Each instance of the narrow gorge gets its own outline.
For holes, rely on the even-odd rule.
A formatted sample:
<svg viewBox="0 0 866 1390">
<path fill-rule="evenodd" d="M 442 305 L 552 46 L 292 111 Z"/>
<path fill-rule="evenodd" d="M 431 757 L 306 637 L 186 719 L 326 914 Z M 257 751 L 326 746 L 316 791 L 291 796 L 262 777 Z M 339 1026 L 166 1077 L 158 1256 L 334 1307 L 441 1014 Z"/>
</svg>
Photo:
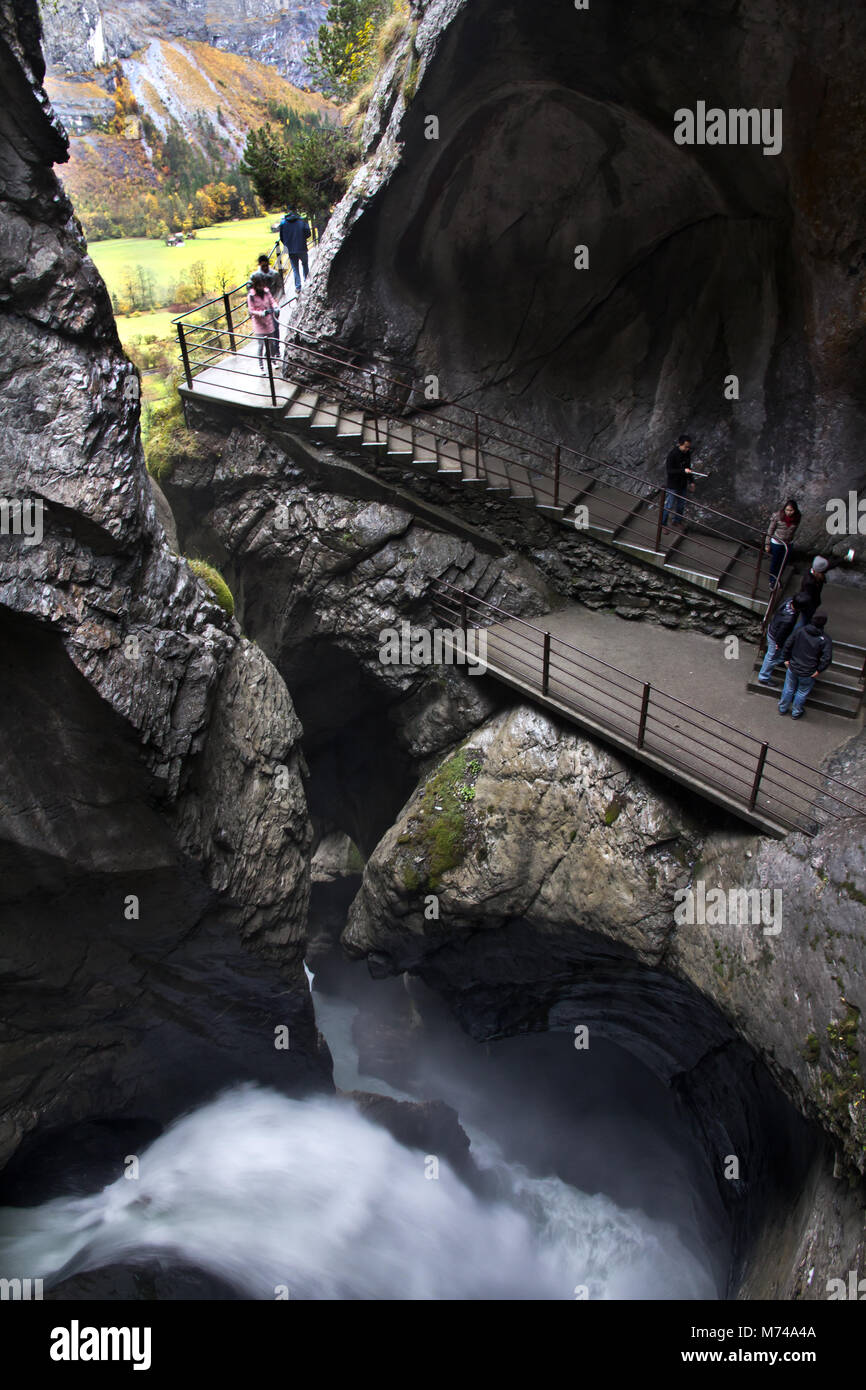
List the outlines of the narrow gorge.
<svg viewBox="0 0 866 1390">
<path fill-rule="evenodd" d="M 72 206 L 58 181 L 68 144 L 45 96 L 40 26 L 35 0 L 0 0 L 2 198 L 0 498 L 36 503 L 42 534 L 0 536 L 0 635 L 4 695 L 0 813 L 0 1277 L 45 1279 L 46 1299 L 827 1299 L 830 1281 L 864 1268 L 866 1147 L 863 818 L 774 838 L 495 679 L 458 666 L 383 660 L 385 634 L 437 629 L 436 586 L 451 585 L 530 623 L 576 602 L 632 631 L 676 631 L 720 652 L 727 638 L 756 643 L 761 616 L 526 508 L 342 451 L 267 412 L 184 399 L 188 439 L 158 486 L 145 469 L 135 378 Z M 755 21 L 728 6 L 685 3 L 591 9 L 434 0 L 419 5 L 368 102 L 361 169 L 332 217 L 293 327 L 353 362 L 437 381 L 449 399 L 646 468 L 688 423 L 718 460 L 705 500 L 760 516 L 791 490 L 808 510 L 803 545 L 827 547 L 824 500 L 862 485 L 863 186 L 852 154 L 862 130 L 863 17 L 771 0 Z M 672 107 L 689 104 L 696 59 L 724 105 L 739 106 L 758 80 L 767 105 L 800 112 L 782 158 L 676 149 L 662 133 Z M 673 906 L 700 883 L 784 892 L 783 927 L 688 924 Z M 839 726 L 823 768 L 866 793 L 862 717 Z M 231 615 L 184 557 L 217 565 L 234 599 Z M 727 407 L 721 381 L 736 365 L 747 404 Z M 861 537 L 844 587 L 863 598 Z M 574 271 L 574 242 L 591 244 L 591 275 Z"/>
</svg>

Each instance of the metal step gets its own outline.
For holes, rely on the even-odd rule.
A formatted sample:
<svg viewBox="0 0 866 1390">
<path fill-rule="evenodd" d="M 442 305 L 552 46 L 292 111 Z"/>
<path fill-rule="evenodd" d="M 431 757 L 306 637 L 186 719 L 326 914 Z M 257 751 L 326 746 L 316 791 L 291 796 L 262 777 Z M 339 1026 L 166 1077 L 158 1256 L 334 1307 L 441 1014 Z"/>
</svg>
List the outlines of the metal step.
<svg viewBox="0 0 866 1390">
<path fill-rule="evenodd" d="M 439 459 L 438 476 L 446 478 L 450 481 L 462 481 L 463 475 L 463 468 L 459 445 L 452 441 L 440 441 L 438 451 Z"/>
<path fill-rule="evenodd" d="M 310 422 L 318 406 L 319 396 L 315 391 L 305 388 L 294 399 L 286 414 L 286 419 L 294 420 L 300 422 Z"/>
<path fill-rule="evenodd" d="M 375 420 L 371 417 L 365 415 L 361 443 L 363 448 L 376 448 L 384 450 L 387 442 L 384 423 L 380 417 L 377 428 Z"/>
<path fill-rule="evenodd" d="M 861 707 L 863 691 L 827 678 L 826 674 L 817 680 L 808 698 L 807 705 L 848 718 L 856 718 Z M 747 689 L 752 692 L 772 696 L 777 702 L 780 697 L 784 681 L 779 668 L 772 672 L 769 685 L 760 683 L 757 678 L 758 665 L 747 683 Z"/>
<path fill-rule="evenodd" d="M 405 422 L 388 421 L 386 453 L 388 457 L 412 459 L 414 455 L 414 446 L 411 425 Z"/>
<path fill-rule="evenodd" d="M 476 452 L 473 446 L 462 445 L 460 449 L 460 456 L 463 472 L 463 484 L 472 487 L 476 487 L 480 490 L 487 490 L 487 478 L 484 470 L 483 457 L 476 461 Z"/>
<path fill-rule="evenodd" d="M 424 469 L 434 471 L 438 470 L 439 464 L 437 438 L 428 431 L 413 428 L 413 463 L 417 466 Z"/>
<path fill-rule="evenodd" d="M 361 440 L 363 435 L 364 415 L 362 410 L 343 407 L 340 412 L 340 419 L 337 431 L 337 438 L 341 440 Z"/>
<path fill-rule="evenodd" d="M 340 416 L 340 405 L 336 402 L 322 397 L 310 421 L 310 429 L 317 434 L 337 434 Z"/>
</svg>

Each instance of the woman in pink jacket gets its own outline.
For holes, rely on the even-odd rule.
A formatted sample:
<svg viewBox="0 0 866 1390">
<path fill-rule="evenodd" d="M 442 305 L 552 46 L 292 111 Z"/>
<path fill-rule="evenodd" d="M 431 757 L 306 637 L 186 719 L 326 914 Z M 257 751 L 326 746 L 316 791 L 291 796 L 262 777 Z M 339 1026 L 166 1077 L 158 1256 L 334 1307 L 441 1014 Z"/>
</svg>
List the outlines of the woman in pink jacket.
<svg viewBox="0 0 866 1390">
<path fill-rule="evenodd" d="M 272 360 L 279 360 L 279 335 L 276 322 L 279 311 L 276 302 L 260 272 L 255 272 L 251 277 L 247 303 L 254 333 L 257 339 L 258 359 L 261 372 L 266 373 L 266 357 L 269 341 Z"/>
</svg>

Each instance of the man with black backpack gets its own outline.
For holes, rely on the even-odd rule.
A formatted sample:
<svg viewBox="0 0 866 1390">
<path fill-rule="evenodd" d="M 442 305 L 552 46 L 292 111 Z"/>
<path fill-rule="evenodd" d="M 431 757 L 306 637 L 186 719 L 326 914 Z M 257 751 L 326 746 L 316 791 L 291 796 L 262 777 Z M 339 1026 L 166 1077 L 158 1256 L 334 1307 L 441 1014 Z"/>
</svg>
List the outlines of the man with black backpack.
<svg viewBox="0 0 866 1390">
<path fill-rule="evenodd" d="M 830 637 L 823 632 L 828 616 L 820 610 L 802 627 L 792 632 L 781 651 L 787 670 L 786 678 L 778 708 L 780 714 L 786 714 L 790 710 L 792 718 L 798 719 L 803 716 L 805 703 L 818 675 L 829 667 L 832 660 L 833 646 Z"/>
<path fill-rule="evenodd" d="M 767 633 L 767 650 L 757 678 L 761 685 L 770 685 L 772 671 L 783 661 L 781 651 L 793 630 L 799 615 L 806 607 L 808 600 L 806 595 L 801 592 L 783 602 L 780 606 L 770 622 Z"/>
</svg>

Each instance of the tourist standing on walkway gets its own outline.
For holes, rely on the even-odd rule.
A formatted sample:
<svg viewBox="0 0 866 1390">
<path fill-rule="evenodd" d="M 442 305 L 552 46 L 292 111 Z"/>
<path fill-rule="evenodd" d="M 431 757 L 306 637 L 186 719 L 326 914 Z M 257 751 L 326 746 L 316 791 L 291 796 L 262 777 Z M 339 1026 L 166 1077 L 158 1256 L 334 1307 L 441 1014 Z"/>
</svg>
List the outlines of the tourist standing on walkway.
<svg viewBox="0 0 866 1390">
<path fill-rule="evenodd" d="M 830 559 L 820 556 L 814 557 L 809 571 L 802 580 L 800 593 L 806 596 L 807 602 L 800 615 L 795 626 L 799 628 L 808 623 L 819 607 L 822 599 L 822 593 L 828 572 L 849 561 L 853 554 L 850 550 L 845 557 Z"/>
<path fill-rule="evenodd" d="M 271 269 L 269 255 L 263 254 L 258 257 L 258 271 L 262 276 L 266 287 L 276 299 L 282 293 L 282 278 L 276 269 Z"/>
<path fill-rule="evenodd" d="M 677 443 L 666 458 L 666 492 L 662 522 L 663 526 L 667 526 L 669 514 L 673 511 L 675 519 L 671 525 L 682 524 L 686 499 L 685 495 L 691 475 L 691 441 L 689 435 L 680 435 Z"/>
<path fill-rule="evenodd" d="M 271 361 L 277 361 L 279 353 L 279 340 L 276 324 L 279 311 L 275 299 L 265 283 L 261 273 L 257 271 L 251 277 L 247 303 L 258 347 L 258 360 L 261 372 L 266 373 L 267 355 L 270 348 Z"/>
<path fill-rule="evenodd" d="M 820 611 L 815 613 L 806 625 L 791 633 L 782 651 L 782 658 L 785 662 L 787 673 L 778 709 L 780 714 L 786 714 L 790 710 L 792 718 L 798 719 L 803 716 L 805 703 L 814 685 L 816 677 L 828 667 L 832 661 L 833 647 L 831 639 L 824 631 L 828 615 Z"/>
<path fill-rule="evenodd" d="M 769 685 L 772 672 L 782 661 L 782 650 L 788 638 L 794 630 L 797 619 L 807 602 L 805 595 L 799 593 L 792 598 L 785 600 L 771 620 L 767 633 L 767 650 L 757 680 L 763 685 Z"/>
<path fill-rule="evenodd" d="M 279 232 L 280 238 L 289 256 L 293 271 L 296 293 L 301 291 L 301 279 L 298 266 L 303 268 L 305 281 L 309 276 L 307 244 L 310 234 L 310 227 L 307 221 L 291 210 L 287 210 L 279 224 Z"/>
<path fill-rule="evenodd" d="M 794 499 L 788 499 L 779 511 L 771 516 L 765 541 L 765 552 L 770 555 L 769 581 L 771 589 L 775 588 L 783 568 L 789 556 L 794 537 L 801 520 L 801 514 Z"/>
</svg>

